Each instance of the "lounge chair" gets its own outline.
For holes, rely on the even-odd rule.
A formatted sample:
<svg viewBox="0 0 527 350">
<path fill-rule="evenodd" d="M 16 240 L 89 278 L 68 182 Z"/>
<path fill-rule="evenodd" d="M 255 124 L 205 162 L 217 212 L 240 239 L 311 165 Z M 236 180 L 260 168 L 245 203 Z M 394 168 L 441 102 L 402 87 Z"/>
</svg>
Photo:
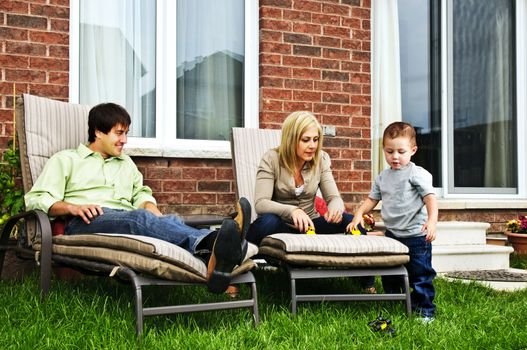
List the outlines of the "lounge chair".
<svg viewBox="0 0 527 350">
<path fill-rule="evenodd" d="M 404 300 L 406 304 L 407 315 L 411 315 L 411 309 L 408 274 L 404 264 L 409 261 L 408 248 L 397 241 L 384 236 L 348 235 L 341 234 L 331 235 L 307 235 L 284 233 L 278 233 L 267 237 L 261 241 L 258 255 L 271 263 L 284 267 L 289 274 L 291 293 L 291 310 L 294 315 L 297 311 L 297 303 L 307 301 Z M 279 145 L 281 130 L 238 128 L 233 128 L 231 134 L 231 147 L 237 195 L 245 197 L 253 204 L 252 221 L 257 217 L 254 207 L 254 197 L 257 168 L 264 152 Z M 296 280 L 372 276 L 386 276 L 389 275 L 404 277 L 405 290 L 400 294 L 314 294 L 298 295 L 296 285 Z"/>
<path fill-rule="evenodd" d="M 147 237 L 118 234 L 57 235 L 52 237 L 52 225 L 47 215 L 43 212 L 35 210 L 22 213 L 9 219 L 4 226 L 0 240 L 0 274 L 2 269 L 6 250 L 14 250 L 20 256 L 34 258 L 40 266 L 40 285 L 42 299 L 46 296 L 50 289 L 52 265 L 69 267 L 82 271 L 115 277 L 131 282 L 135 299 L 136 331 L 139 336 L 143 332 L 143 316 L 238 308 L 252 308 L 255 325 L 259 322 L 256 287 L 254 276 L 250 271 L 254 266 L 254 262 L 249 258 L 257 252 L 256 246 L 250 244 L 245 260 L 234 272 L 233 284 L 247 284 L 251 290 L 250 298 L 199 304 L 169 305 L 157 307 L 144 307 L 142 298 L 143 286 L 155 285 L 160 286 L 190 285 L 205 286 L 207 269 L 204 262 L 177 246 L 167 242 Z M 77 147 L 79 143 L 87 141 L 87 119 L 89 110 L 88 106 L 67 103 L 25 94 L 18 100 L 16 115 L 24 192 L 28 191 L 39 175 L 47 159 L 59 150 Z M 13 227 L 22 221 L 24 227 L 16 245 L 9 244 L 9 235 Z M 216 223 L 216 218 L 205 217 L 200 220 L 193 218 L 186 222 L 190 224 L 199 224 Z"/>
</svg>

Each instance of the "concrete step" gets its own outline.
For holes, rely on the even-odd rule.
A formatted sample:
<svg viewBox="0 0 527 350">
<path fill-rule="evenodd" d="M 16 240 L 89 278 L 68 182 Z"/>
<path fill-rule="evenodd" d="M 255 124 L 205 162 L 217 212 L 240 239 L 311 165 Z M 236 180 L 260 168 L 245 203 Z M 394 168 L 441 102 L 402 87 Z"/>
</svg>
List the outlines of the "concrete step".
<svg viewBox="0 0 527 350">
<path fill-rule="evenodd" d="M 500 246 L 483 244 L 479 245 L 471 244 L 466 245 L 434 245 L 432 251 L 432 265 L 437 273 L 455 271 L 469 271 L 484 270 L 505 269 L 509 268 L 509 256 L 513 251 L 513 247 Z"/>
<path fill-rule="evenodd" d="M 465 222 L 451 221 L 449 222 L 438 222 L 436 230 L 436 239 L 433 243 L 434 246 L 447 245 L 470 245 L 477 244 L 486 245 L 486 232 L 490 225 L 490 224 L 482 222 Z"/>
</svg>

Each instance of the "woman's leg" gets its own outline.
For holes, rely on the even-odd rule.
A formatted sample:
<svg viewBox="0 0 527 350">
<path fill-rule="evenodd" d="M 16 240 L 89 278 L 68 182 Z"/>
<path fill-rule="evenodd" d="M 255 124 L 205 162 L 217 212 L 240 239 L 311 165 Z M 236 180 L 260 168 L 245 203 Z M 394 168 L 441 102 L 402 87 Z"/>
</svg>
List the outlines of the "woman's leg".
<svg viewBox="0 0 527 350">
<path fill-rule="evenodd" d="M 263 239 L 269 235 L 276 233 L 285 233 L 292 232 L 291 230 L 279 216 L 275 214 L 263 214 L 256 219 L 251 225 L 248 231 L 246 239 L 250 242 L 259 245 Z"/>
</svg>

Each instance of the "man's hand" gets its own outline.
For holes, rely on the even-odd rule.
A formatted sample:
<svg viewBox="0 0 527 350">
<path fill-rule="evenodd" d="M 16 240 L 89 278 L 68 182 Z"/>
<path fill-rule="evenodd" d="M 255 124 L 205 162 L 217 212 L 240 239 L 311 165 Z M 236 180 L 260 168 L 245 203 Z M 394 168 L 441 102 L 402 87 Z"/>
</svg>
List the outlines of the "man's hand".
<svg viewBox="0 0 527 350">
<path fill-rule="evenodd" d="M 67 207 L 69 207 L 69 215 L 81 217 L 86 224 L 90 224 L 93 219 L 100 215 L 103 215 L 103 209 L 98 205 L 77 205 L 71 204 Z"/>
</svg>

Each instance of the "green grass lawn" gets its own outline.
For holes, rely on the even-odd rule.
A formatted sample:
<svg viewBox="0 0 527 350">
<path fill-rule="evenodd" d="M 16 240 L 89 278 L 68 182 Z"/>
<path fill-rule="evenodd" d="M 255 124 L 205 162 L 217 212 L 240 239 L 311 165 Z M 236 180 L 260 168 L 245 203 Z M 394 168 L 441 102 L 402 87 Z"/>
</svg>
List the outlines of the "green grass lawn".
<svg viewBox="0 0 527 350">
<path fill-rule="evenodd" d="M 138 341 L 135 336 L 135 324 L 130 286 L 105 278 L 89 277 L 73 282 L 53 281 L 51 294 L 43 304 L 38 297 L 38 275 L 34 273 L 22 281 L 1 281 L 0 286 L 0 349 L 134 349 L 410 349 L 527 349 L 527 290 L 512 292 L 498 292 L 473 283 L 450 282 L 438 277 L 435 282 L 437 292 L 436 301 L 438 308 L 436 320 L 432 324 L 424 325 L 414 318 L 407 318 L 403 302 L 300 303 L 298 316 L 292 316 L 289 311 L 289 289 L 285 274 L 280 272 L 256 271 L 261 323 L 254 329 L 250 309 L 163 316 L 146 318 L 144 335 Z M 159 299 L 172 298 L 188 301 L 203 301 L 218 298 L 209 294 L 204 288 L 188 287 L 171 289 L 170 293 L 152 287 L 145 296 L 146 303 L 152 304 Z M 380 314 L 392 320 L 396 336 L 371 331 L 367 324 Z M 321 281 L 298 286 L 304 289 L 352 289 L 357 288 L 344 279 L 331 282 Z M 512 266 L 526 268 L 527 258 L 513 257 Z"/>
</svg>

